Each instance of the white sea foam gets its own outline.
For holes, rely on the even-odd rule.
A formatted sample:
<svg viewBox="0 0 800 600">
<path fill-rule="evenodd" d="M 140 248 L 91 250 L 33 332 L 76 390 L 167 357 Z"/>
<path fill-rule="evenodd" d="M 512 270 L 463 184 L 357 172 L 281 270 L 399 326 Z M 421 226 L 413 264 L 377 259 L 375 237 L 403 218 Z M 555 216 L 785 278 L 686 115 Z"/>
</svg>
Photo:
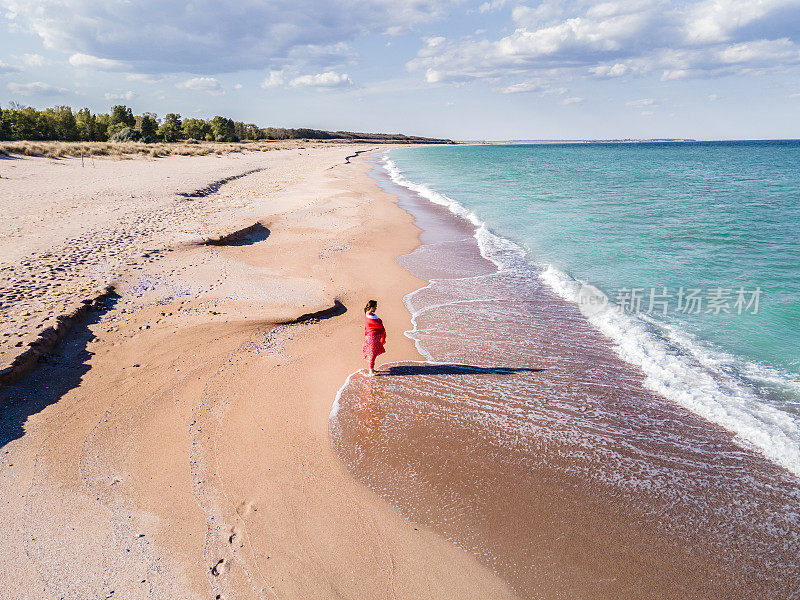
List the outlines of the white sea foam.
<svg viewBox="0 0 800 600">
<path fill-rule="evenodd" d="M 703 346 L 675 325 L 665 325 L 624 312 L 612 303 L 588 307 L 581 299 L 586 293 L 587 282 L 577 280 L 550 266 L 540 276 L 558 295 L 570 301 L 577 303 L 588 320 L 615 343 L 615 350 L 622 359 L 640 367 L 645 374 L 647 387 L 680 404 L 706 419 L 716 423 L 735 433 L 743 445 L 759 449 L 767 457 L 800 476 L 800 426 L 793 416 L 760 400 L 742 384 L 720 370 L 720 364 L 731 362 L 729 358 Z"/>
<path fill-rule="evenodd" d="M 707 348 L 677 326 L 624 312 L 606 298 L 602 291 L 584 281 L 577 280 L 549 265 L 541 269 L 540 278 L 561 297 L 577 304 L 586 318 L 615 344 L 615 350 L 620 358 L 641 368 L 646 377 L 645 384 L 648 388 L 733 432 L 742 445 L 759 450 L 768 458 L 800 477 L 800 423 L 797 418 L 761 400 L 744 383 L 725 373 L 723 366 L 733 364 L 735 359 L 720 352 Z M 386 152 L 382 163 L 393 182 L 414 192 L 433 203 L 447 207 L 453 214 L 466 219 L 476 227 L 475 235 L 482 255 L 503 270 L 518 268 L 537 268 L 528 261 L 526 252 L 520 245 L 494 234 L 478 216 L 455 200 L 425 185 L 408 181 Z M 787 380 L 776 371 L 740 362 L 739 372 L 764 381 L 772 379 L 800 391 L 800 383 Z M 406 296 L 406 304 L 412 314 L 413 330 L 409 333 L 422 355 L 432 358 L 415 337 L 418 315 L 412 308 L 413 296 L 422 289 Z"/>
<path fill-rule="evenodd" d="M 510 267 L 509 259 L 521 259 L 525 257 L 525 251 L 516 243 L 496 235 L 489 230 L 484 222 L 472 211 L 466 208 L 457 201 L 423 184 L 417 184 L 407 180 L 391 159 L 384 152 L 383 161 L 384 167 L 393 182 L 414 192 L 420 196 L 435 204 L 446 207 L 455 215 L 465 219 L 471 223 L 477 228 L 475 234 L 482 256 L 494 263 L 500 270 Z"/>
<path fill-rule="evenodd" d="M 392 180 L 396 183 L 413 191 L 419 195 L 436 204 L 447 207 L 450 211 L 459 216 L 466 219 L 478 227 L 483 225 L 482 221 L 471 211 L 462 206 L 461 204 L 445 195 L 435 191 L 425 185 L 411 182 L 406 179 L 399 170 L 394 162 L 385 155 L 383 161 L 386 170 Z"/>
<path fill-rule="evenodd" d="M 405 332 L 406 337 L 412 339 L 417 350 L 426 360 L 431 361 L 432 357 L 429 351 L 424 348 L 418 337 L 413 334 L 420 331 L 418 324 L 418 319 L 422 312 L 417 310 L 413 306 L 413 297 L 418 293 L 430 287 L 435 282 L 430 282 L 429 284 L 404 296 L 403 300 L 405 305 L 411 314 L 412 329 Z"/>
<path fill-rule="evenodd" d="M 340 407 L 341 396 L 344 390 L 348 387 L 353 376 L 361 372 L 361 369 L 350 374 L 347 378 L 344 383 L 337 392 L 329 415 L 329 422 L 333 423 L 338 415 Z"/>
</svg>

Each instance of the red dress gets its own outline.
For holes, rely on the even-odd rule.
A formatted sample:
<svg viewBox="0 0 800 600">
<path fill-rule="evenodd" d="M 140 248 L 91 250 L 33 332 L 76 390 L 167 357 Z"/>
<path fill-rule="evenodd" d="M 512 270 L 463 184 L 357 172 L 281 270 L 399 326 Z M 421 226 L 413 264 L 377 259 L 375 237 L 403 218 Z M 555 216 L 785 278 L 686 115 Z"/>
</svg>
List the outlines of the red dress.
<svg viewBox="0 0 800 600">
<path fill-rule="evenodd" d="M 386 332 L 384 327 L 380 318 L 365 315 L 365 338 L 363 346 L 363 353 L 364 359 L 368 360 L 371 368 L 373 368 L 376 357 L 385 352 L 384 344 L 386 340 Z"/>
</svg>

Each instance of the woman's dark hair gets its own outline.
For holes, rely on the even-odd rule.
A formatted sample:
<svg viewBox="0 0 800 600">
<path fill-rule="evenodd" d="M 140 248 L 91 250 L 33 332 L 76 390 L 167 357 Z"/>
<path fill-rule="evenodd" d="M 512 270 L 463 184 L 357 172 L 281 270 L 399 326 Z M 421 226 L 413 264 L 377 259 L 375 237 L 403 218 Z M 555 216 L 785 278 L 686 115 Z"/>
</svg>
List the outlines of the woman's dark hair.
<svg viewBox="0 0 800 600">
<path fill-rule="evenodd" d="M 377 301 L 373 300 L 369 300 L 366 305 L 364 309 L 365 314 L 366 313 L 377 308 Z"/>
</svg>

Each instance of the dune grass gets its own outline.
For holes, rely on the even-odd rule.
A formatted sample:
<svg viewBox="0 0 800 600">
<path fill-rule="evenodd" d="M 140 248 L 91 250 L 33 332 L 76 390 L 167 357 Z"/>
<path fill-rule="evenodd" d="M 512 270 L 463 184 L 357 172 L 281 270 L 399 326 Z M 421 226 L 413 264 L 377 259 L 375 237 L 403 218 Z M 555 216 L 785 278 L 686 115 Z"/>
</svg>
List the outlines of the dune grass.
<svg viewBox="0 0 800 600">
<path fill-rule="evenodd" d="M 52 158 L 85 156 L 117 158 L 121 159 L 145 156 L 154 157 L 172 155 L 193 156 L 248 151 L 266 151 L 280 149 L 315 147 L 337 143 L 337 140 L 311 141 L 293 139 L 288 140 L 231 142 L 181 142 L 169 143 L 113 142 L 11 141 L 0 142 L 0 155 L 42 156 Z"/>
</svg>

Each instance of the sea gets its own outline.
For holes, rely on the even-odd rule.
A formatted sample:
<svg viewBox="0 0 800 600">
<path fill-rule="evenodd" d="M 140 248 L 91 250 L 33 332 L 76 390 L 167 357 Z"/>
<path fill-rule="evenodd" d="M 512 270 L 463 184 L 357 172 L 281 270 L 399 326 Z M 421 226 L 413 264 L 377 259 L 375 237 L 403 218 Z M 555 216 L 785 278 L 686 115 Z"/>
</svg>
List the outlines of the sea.
<svg viewBox="0 0 800 600">
<path fill-rule="evenodd" d="M 373 174 L 422 227 L 421 246 L 398 262 L 430 283 L 405 297 L 411 316 L 407 333 L 426 360 L 383 365 L 384 375 L 371 379 L 355 372 L 341 388 L 331 414 L 331 443 L 353 473 L 413 520 L 434 528 L 496 571 L 524 598 L 573 593 L 577 597 L 800 597 L 800 141 L 500 144 L 394 148 L 375 155 Z"/>
</svg>

